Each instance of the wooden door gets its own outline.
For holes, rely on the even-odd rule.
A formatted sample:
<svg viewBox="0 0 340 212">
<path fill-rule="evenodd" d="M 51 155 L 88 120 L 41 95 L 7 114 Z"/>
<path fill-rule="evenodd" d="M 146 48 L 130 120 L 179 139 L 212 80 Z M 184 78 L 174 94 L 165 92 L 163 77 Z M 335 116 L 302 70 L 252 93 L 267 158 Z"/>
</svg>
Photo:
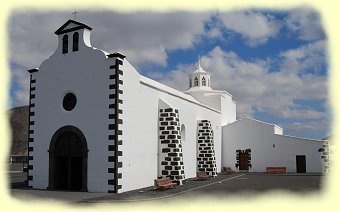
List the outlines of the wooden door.
<svg viewBox="0 0 340 212">
<path fill-rule="evenodd" d="M 296 167 L 297 173 L 306 173 L 306 156 L 304 155 L 297 155 L 296 158 Z"/>
<path fill-rule="evenodd" d="M 55 153 L 55 167 L 54 176 L 55 182 L 54 189 L 71 190 L 82 190 L 82 185 L 83 175 L 82 177 L 83 169 L 82 171 L 83 165 L 83 156 L 84 146 L 82 142 L 79 137 L 75 134 L 71 132 L 64 132 L 59 138 L 56 144 Z"/>
<path fill-rule="evenodd" d="M 249 170 L 249 165 L 248 160 L 249 156 L 248 153 L 240 153 L 239 156 L 239 170 Z"/>
</svg>

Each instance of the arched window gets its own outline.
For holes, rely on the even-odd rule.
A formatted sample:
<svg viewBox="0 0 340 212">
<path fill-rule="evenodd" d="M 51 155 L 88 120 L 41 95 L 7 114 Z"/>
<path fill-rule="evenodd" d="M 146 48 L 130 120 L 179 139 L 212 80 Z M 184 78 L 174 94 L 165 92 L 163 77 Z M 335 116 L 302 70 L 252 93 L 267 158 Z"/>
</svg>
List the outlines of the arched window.
<svg viewBox="0 0 340 212">
<path fill-rule="evenodd" d="M 185 142 L 185 137 L 186 139 L 185 132 L 185 126 L 186 125 L 182 124 L 180 129 L 181 141 L 184 142 Z"/>
<path fill-rule="evenodd" d="M 202 79 L 202 86 L 206 86 L 206 81 L 204 77 Z"/>
<path fill-rule="evenodd" d="M 199 78 L 195 77 L 194 82 L 194 86 L 198 86 L 198 79 Z"/>
<path fill-rule="evenodd" d="M 73 35 L 73 51 L 78 51 L 79 49 L 79 33 L 77 32 L 76 31 Z"/>
<path fill-rule="evenodd" d="M 67 34 L 63 36 L 62 41 L 63 39 L 63 43 L 62 52 L 63 54 L 68 53 L 68 35 Z"/>
</svg>

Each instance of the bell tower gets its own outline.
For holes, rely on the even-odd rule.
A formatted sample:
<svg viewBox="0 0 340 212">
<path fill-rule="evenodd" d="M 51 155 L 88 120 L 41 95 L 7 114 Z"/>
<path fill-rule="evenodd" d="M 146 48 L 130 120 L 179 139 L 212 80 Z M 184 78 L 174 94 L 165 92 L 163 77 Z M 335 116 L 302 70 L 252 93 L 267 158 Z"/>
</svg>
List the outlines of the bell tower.
<svg viewBox="0 0 340 212">
<path fill-rule="evenodd" d="M 83 23 L 73 20 L 70 19 L 58 29 L 55 33 L 58 37 L 59 42 L 58 43 L 58 47 L 57 52 L 66 55 L 80 51 L 86 46 L 91 48 L 90 37 L 90 33 L 92 29 L 91 27 Z"/>
<path fill-rule="evenodd" d="M 221 124 L 224 125 L 236 121 L 236 103 L 232 99 L 232 95 L 225 91 L 219 90 L 215 90 L 211 88 L 211 82 L 210 73 L 205 71 L 201 66 L 199 57 L 198 59 L 198 66 L 193 72 L 189 74 L 189 89 L 185 93 L 191 96 L 201 103 L 209 107 L 221 112 Z"/>
<path fill-rule="evenodd" d="M 198 57 L 198 66 L 189 76 L 189 90 L 211 90 L 211 87 L 210 74 L 204 70 L 203 69 L 200 64 L 200 60 Z"/>
</svg>

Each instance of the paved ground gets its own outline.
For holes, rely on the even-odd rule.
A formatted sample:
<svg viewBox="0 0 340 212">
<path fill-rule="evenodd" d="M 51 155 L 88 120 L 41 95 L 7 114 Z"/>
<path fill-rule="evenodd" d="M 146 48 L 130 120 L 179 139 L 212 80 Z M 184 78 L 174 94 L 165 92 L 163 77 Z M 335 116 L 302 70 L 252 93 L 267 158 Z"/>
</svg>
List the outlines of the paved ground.
<svg viewBox="0 0 340 212">
<path fill-rule="evenodd" d="M 15 171 L 8 172 L 9 178 L 10 183 L 11 181 L 11 189 L 10 194 L 15 198 L 23 200 L 31 200 L 33 199 L 38 201 L 47 199 L 52 200 L 58 201 L 66 203 L 71 203 L 80 202 L 85 199 L 89 199 L 103 196 L 108 194 L 104 193 L 77 192 L 65 191 L 52 191 L 44 190 L 30 189 L 26 188 L 26 182 L 27 176 L 26 178 L 27 173 Z"/>
<path fill-rule="evenodd" d="M 247 174 L 238 173 L 230 175 L 220 174 L 215 178 L 204 181 L 200 181 L 196 179 L 188 179 L 184 185 L 176 188 L 162 191 L 158 191 L 151 187 L 141 189 L 120 194 L 93 193 L 85 192 L 51 191 L 41 190 L 37 190 L 24 188 L 23 183 L 17 182 L 25 178 L 23 173 L 10 173 L 12 184 L 11 194 L 14 198 L 23 199 L 35 198 L 36 200 L 45 199 L 49 199 L 56 200 L 68 203 L 81 203 L 85 204 L 100 203 L 135 202 L 144 201 L 174 200 L 179 197 L 184 198 L 210 197 L 233 196 L 244 195 L 249 194 L 254 195 L 254 193 L 262 194 L 268 191 L 279 190 L 294 192 L 303 194 L 313 192 L 317 192 L 321 189 L 324 176 L 318 175 L 304 175 L 292 174 L 278 175 L 256 174 L 247 173 Z"/>
</svg>

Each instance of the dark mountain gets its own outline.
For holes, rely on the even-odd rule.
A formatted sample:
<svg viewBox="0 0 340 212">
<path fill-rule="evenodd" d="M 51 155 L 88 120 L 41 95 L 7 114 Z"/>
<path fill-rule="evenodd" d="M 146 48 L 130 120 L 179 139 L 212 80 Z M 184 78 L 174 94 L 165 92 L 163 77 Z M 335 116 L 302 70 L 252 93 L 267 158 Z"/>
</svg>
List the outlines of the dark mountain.
<svg viewBox="0 0 340 212">
<path fill-rule="evenodd" d="M 27 146 L 28 132 L 28 119 L 29 107 L 27 106 L 23 106 L 19 107 L 13 108 L 7 111 L 7 114 L 10 122 L 12 141 L 11 151 L 11 155 L 27 155 L 28 150 Z"/>
</svg>

